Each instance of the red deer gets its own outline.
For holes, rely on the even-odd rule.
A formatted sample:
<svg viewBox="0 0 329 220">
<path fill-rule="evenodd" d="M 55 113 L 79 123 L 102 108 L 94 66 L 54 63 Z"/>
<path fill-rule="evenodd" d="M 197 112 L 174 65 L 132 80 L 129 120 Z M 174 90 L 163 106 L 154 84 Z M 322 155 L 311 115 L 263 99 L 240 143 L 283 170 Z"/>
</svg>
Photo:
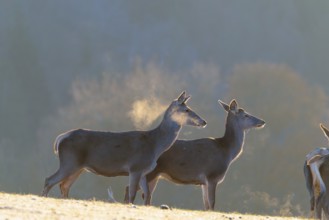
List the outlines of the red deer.
<svg viewBox="0 0 329 220">
<path fill-rule="evenodd" d="M 310 198 L 311 210 L 312 212 L 315 211 L 315 217 L 319 219 L 329 219 L 329 194 L 326 192 L 326 188 L 329 187 L 329 148 L 317 148 L 308 154 L 306 155 L 306 159 L 304 163 L 304 174 L 306 182 L 306 186 L 309 192 L 311 199 Z M 320 125 L 321 129 L 328 140 L 329 140 L 329 132 L 327 128 L 321 124 Z"/>
<path fill-rule="evenodd" d="M 162 153 L 169 149 L 177 138 L 183 125 L 188 125 L 200 127 L 205 127 L 207 123 L 185 104 L 190 98 L 184 91 L 180 96 L 169 105 L 164 114 L 163 119 L 160 124 L 152 130 L 146 131 L 132 131 L 116 133 L 107 131 L 97 131 L 82 129 L 72 130 L 59 135 L 56 139 L 54 145 L 54 151 L 59 157 L 60 165 L 58 170 L 51 176 L 46 178 L 44 188 L 42 195 L 47 196 L 49 191 L 55 184 L 60 183 L 60 189 L 63 197 L 68 197 L 70 187 L 83 171 L 89 171 L 99 175 L 110 177 L 119 176 L 129 176 L 129 202 L 133 204 L 138 186 L 139 184 L 146 196 L 149 192 L 145 175 L 154 169 L 157 160 Z"/>
<path fill-rule="evenodd" d="M 215 194 L 217 185 L 223 181 L 229 167 L 231 163 L 237 159 L 241 155 L 243 148 L 245 136 L 245 131 L 252 128 L 261 128 L 265 125 L 264 121 L 251 115 L 239 107 L 235 99 L 228 105 L 219 100 L 222 107 L 227 111 L 226 128 L 224 136 L 220 138 L 205 138 L 193 140 L 177 140 L 170 149 L 159 157 L 156 168 L 146 176 L 150 191 L 151 192 L 148 197 L 144 195 L 144 199 L 148 205 L 151 201 L 151 196 L 157 184 L 159 178 L 162 177 L 172 182 L 179 184 L 186 184 L 201 185 L 202 189 L 204 208 L 213 210 L 215 203 Z M 129 187 L 126 187 L 125 201 L 128 202 L 128 193 Z"/>
</svg>

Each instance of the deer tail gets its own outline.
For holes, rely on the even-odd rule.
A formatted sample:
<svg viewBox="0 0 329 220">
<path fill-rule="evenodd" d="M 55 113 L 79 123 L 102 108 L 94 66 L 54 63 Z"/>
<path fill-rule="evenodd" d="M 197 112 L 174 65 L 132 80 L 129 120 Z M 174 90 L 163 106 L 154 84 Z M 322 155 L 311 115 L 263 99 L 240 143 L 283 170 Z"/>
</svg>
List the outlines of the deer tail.
<svg viewBox="0 0 329 220">
<path fill-rule="evenodd" d="M 55 156 L 56 155 L 58 155 L 60 143 L 66 138 L 70 135 L 71 132 L 65 132 L 67 133 L 63 133 L 57 136 L 56 138 L 53 146 Z"/>
</svg>

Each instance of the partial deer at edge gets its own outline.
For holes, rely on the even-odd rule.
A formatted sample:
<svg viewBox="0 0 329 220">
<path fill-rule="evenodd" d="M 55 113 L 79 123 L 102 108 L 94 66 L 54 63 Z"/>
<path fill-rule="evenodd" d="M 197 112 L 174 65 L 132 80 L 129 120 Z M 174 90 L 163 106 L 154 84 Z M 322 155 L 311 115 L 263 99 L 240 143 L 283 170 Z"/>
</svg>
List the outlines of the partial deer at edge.
<svg viewBox="0 0 329 220">
<path fill-rule="evenodd" d="M 313 212 L 315 218 L 322 219 L 329 219 L 329 194 L 327 193 L 327 189 L 329 186 L 329 148 L 317 148 L 306 155 L 306 159 L 304 163 L 304 175 L 306 182 L 306 186 L 311 198 L 310 199 L 311 211 Z M 321 129 L 328 140 L 329 140 L 329 131 L 324 125 L 320 124 Z"/>
<path fill-rule="evenodd" d="M 204 208 L 213 210 L 215 203 L 215 196 L 217 184 L 222 182 L 231 163 L 239 157 L 243 150 L 245 135 L 246 130 L 253 128 L 261 128 L 265 125 L 264 121 L 251 115 L 239 107 L 235 99 L 228 105 L 219 100 L 222 107 L 227 111 L 226 128 L 224 136 L 220 138 L 205 138 L 193 140 L 177 140 L 169 150 L 167 151 L 158 159 L 156 168 L 146 176 L 149 187 L 151 193 L 149 197 L 145 198 L 147 203 L 150 204 L 152 194 L 157 184 L 159 178 L 161 177 L 178 184 L 186 184 L 201 185 L 202 189 Z M 127 201 L 129 188 L 126 187 L 125 201 Z"/>
<path fill-rule="evenodd" d="M 83 171 L 89 171 L 96 174 L 110 177 L 119 176 L 129 176 L 129 202 L 133 204 L 138 186 L 139 184 L 145 194 L 148 198 L 149 191 L 145 176 L 148 173 L 153 170 L 156 165 L 156 161 L 163 152 L 169 149 L 176 139 L 183 125 L 188 125 L 200 127 L 205 127 L 207 123 L 185 104 L 190 97 L 184 91 L 178 98 L 171 103 L 165 112 L 162 120 L 159 126 L 152 130 L 146 131 L 131 131 L 119 133 L 81 129 L 72 130 L 62 134 L 57 137 L 54 144 L 54 151 L 59 157 L 60 165 L 58 170 L 51 176 L 46 178 L 44 189 L 42 195 L 47 196 L 51 188 L 60 182 L 60 189 L 63 197 L 68 197 L 70 187 Z"/>
</svg>

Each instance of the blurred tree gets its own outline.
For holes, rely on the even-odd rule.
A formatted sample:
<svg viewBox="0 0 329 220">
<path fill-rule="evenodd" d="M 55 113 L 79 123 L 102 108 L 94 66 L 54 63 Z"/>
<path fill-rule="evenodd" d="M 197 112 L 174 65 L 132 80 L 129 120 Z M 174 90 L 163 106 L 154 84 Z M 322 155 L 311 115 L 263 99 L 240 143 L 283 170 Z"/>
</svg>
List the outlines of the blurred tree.
<svg viewBox="0 0 329 220">
<path fill-rule="evenodd" d="M 0 126 L 1 130 L 0 134 L 0 138 L 6 137 L 24 143 L 35 143 L 35 131 L 38 127 L 40 119 L 47 114 L 48 114 L 51 108 L 51 102 L 48 91 L 43 72 L 38 59 L 38 53 L 36 48 L 29 38 L 28 27 L 24 22 L 24 18 L 20 11 L 16 9 L 14 19 L 14 23 L 7 32 L 6 36 L 8 44 L 2 46 L 2 50 L 5 50 L 6 56 L 2 58 L 0 66 L 1 98 L 0 114 L 2 122 Z M 19 134 L 20 138 L 16 138 Z"/>
<path fill-rule="evenodd" d="M 36 131 L 38 128 L 43 117 L 50 113 L 51 106 L 51 102 L 44 77 L 44 73 L 39 63 L 38 54 L 36 47 L 32 42 L 29 35 L 29 28 L 24 21 L 24 17 L 17 8 L 13 16 L 13 24 L 3 35 L 6 39 L 7 44 L 1 46 L 6 56 L 1 58 L 0 65 L 0 122 L 0 160 L 1 186 L 5 188 L 9 191 L 28 191 L 33 183 L 29 180 L 36 177 L 37 173 L 35 158 L 37 149 L 35 144 L 37 139 Z M 27 171 L 23 168 L 29 168 L 28 175 L 21 175 Z M 24 182 L 24 185 L 18 186 L 17 182 Z"/>
</svg>

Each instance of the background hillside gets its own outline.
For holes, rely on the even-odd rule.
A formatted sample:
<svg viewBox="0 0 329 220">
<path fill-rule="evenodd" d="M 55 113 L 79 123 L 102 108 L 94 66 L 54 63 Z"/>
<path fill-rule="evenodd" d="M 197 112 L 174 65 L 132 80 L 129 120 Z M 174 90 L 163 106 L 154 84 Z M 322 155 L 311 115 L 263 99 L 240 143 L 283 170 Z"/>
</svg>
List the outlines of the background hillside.
<svg viewBox="0 0 329 220">
<path fill-rule="evenodd" d="M 162 109 L 184 89 L 193 96 L 189 105 L 209 122 L 206 129 L 184 128 L 179 138 L 190 139 L 208 136 L 218 137 L 224 135 L 225 113 L 217 104 L 218 98 L 228 102 L 234 98 L 247 111 L 265 120 L 267 124 L 264 129 L 250 131 L 247 135 L 244 153 L 231 167 L 224 182 L 218 187 L 216 209 L 223 211 L 234 211 L 274 215 L 308 215 L 309 199 L 304 182 L 302 168 L 305 155 L 315 147 L 328 145 L 318 125 L 320 121 L 329 126 L 328 101 L 329 39 L 329 1 L 290 0 L 210 1 L 185 0 L 179 1 L 130 1 L 122 0 L 74 1 L 15 0 L 0 1 L 0 191 L 38 194 L 42 191 L 44 178 L 55 172 L 58 167 L 58 160 L 52 152 L 52 143 L 58 134 L 69 129 L 81 127 L 93 129 L 118 131 L 153 128 L 160 121 Z M 193 209 L 202 209 L 201 190 L 196 186 L 177 186 L 163 181 L 158 184 L 154 197 L 154 205 L 165 203 L 175 207 Z M 106 178 L 84 173 L 72 187 L 71 196 L 75 198 L 107 198 L 106 190 L 110 184 L 119 201 L 123 196 L 123 190 L 128 178 Z M 57 188 L 51 195 L 58 196 Z M 141 115 L 139 109 L 144 109 Z"/>
</svg>

